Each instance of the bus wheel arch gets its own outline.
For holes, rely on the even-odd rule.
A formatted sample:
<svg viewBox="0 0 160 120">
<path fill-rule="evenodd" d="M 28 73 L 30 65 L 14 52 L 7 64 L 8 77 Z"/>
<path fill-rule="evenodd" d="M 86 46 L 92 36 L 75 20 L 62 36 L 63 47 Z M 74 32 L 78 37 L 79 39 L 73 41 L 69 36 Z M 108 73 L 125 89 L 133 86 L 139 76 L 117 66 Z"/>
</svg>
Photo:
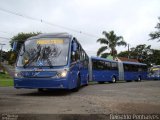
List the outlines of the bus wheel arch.
<svg viewBox="0 0 160 120">
<path fill-rule="evenodd" d="M 75 88 L 72 89 L 73 92 L 77 92 L 80 88 L 81 84 L 80 72 L 78 72 L 77 75 L 76 85 Z"/>
</svg>

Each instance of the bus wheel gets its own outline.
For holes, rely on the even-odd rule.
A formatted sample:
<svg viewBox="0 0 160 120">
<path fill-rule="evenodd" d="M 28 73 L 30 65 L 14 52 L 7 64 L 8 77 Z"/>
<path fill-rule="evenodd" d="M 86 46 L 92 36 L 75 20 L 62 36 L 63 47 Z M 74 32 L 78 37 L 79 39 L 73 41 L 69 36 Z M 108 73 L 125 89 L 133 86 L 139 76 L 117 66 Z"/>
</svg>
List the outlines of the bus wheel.
<svg viewBox="0 0 160 120">
<path fill-rule="evenodd" d="M 70 91 L 76 92 L 80 89 L 81 83 L 80 77 L 78 77 L 77 82 L 76 88 L 74 88 Z"/>
<path fill-rule="evenodd" d="M 130 80 L 126 80 L 126 82 L 133 82 Z"/>
<path fill-rule="evenodd" d="M 116 83 L 116 78 L 114 77 L 112 77 L 112 83 Z"/>
<path fill-rule="evenodd" d="M 98 81 L 99 84 L 104 84 L 106 82 L 102 81 Z"/>
<path fill-rule="evenodd" d="M 46 91 L 42 88 L 40 88 L 39 87 L 38 92 L 44 92 Z"/>
<path fill-rule="evenodd" d="M 141 77 L 139 76 L 137 81 L 140 82 L 141 81 Z"/>
</svg>

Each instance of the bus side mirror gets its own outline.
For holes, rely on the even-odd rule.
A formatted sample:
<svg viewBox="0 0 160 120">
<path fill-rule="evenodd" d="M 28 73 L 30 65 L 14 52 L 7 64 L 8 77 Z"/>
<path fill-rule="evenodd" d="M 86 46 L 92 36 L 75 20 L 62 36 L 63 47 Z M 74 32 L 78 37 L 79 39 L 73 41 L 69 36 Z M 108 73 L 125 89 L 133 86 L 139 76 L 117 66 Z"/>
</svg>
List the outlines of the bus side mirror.
<svg viewBox="0 0 160 120">
<path fill-rule="evenodd" d="M 17 50 L 17 46 L 18 42 L 14 42 L 12 47 L 12 51 L 16 51 Z"/>
<path fill-rule="evenodd" d="M 77 51 L 77 44 L 74 42 L 72 45 L 72 51 L 75 52 Z"/>
</svg>

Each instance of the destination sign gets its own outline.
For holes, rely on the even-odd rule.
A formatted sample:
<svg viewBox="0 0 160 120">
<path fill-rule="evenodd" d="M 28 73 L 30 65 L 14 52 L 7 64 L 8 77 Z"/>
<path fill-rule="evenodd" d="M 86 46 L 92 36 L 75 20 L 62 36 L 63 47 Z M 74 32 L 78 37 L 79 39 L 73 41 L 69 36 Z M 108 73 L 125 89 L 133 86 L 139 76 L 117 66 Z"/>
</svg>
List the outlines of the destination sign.
<svg viewBox="0 0 160 120">
<path fill-rule="evenodd" d="M 37 44 L 42 44 L 40 45 L 49 44 L 63 44 L 64 42 L 64 40 L 62 39 L 55 39 L 47 40 L 49 39 L 45 40 L 46 39 L 42 40 L 37 40 Z"/>
</svg>

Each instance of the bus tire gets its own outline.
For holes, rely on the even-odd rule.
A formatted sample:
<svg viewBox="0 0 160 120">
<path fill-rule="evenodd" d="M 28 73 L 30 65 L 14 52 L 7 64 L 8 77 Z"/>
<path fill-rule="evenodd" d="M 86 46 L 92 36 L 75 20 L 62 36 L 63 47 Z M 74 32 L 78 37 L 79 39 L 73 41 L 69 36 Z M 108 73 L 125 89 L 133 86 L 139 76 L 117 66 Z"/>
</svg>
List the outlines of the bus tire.
<svg viewBox="0 0 160 120">
<path fill-rule="evenodd" d="M 116 79 L 113 75 L 111 83 L 116 83 Z"/>
<path fill-rule="evenodd" d="M 38 88 L 38 92 L 44 92 L 46 91 L 42 88 Z"/>
<path fill-rule="evenodd" d="M 137 80 L 139 82 L 141 82 L 141 77 L 139 76 Z"/>
<path fill-rule="evenodd" d="M 81 81 L 79 76 L 78 75 L 76 87 L 71 90 L 73 92 L 78 92 L 80 88 L 81 84 Z"/>
<path fill-rule="evenodd" d="M 102 81 L 98 81 L 99 84 L 104 84 L 106 82 Z"/>
<path fill-rule="evenodd" d="M 132 80 L 126 80 L 126 82 L 132 82 Z"/>
</svg>

